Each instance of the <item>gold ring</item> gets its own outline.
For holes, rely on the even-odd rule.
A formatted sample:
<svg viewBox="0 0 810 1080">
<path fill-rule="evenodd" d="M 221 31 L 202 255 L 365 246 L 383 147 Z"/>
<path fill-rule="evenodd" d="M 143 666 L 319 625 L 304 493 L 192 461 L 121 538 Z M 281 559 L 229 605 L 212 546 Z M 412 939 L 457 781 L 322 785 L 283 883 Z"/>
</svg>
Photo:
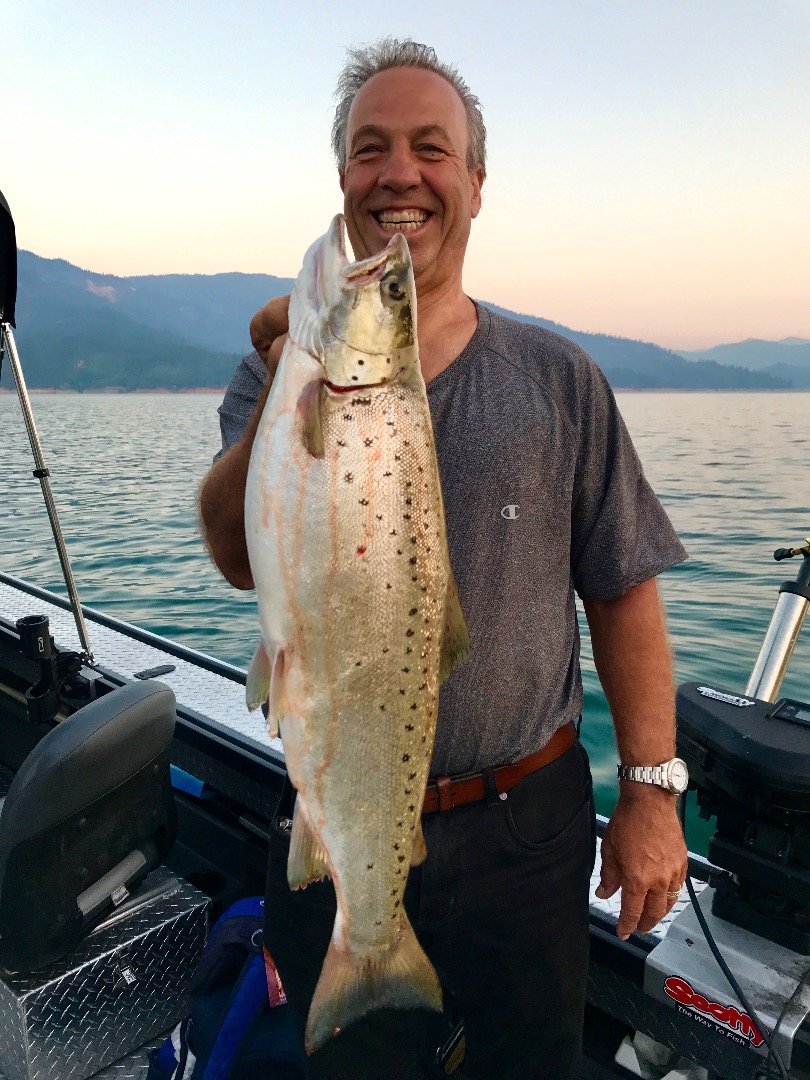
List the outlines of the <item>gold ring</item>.
<svg viewBox="0 0 810 1080">
<path fill-rule="evenodd" d="M 674 900 L 679 898 L 681 889 L 679 889 L 676 891 L 667 893 L 667 898 L 670 900 Z"/>
</svg>

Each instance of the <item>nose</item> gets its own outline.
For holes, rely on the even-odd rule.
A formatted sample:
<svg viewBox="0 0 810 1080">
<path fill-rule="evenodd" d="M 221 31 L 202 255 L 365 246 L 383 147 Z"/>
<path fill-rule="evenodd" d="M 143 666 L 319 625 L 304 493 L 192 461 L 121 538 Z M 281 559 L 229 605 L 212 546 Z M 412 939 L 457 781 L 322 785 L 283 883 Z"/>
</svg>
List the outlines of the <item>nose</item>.
<svg viewBox="0 0 810 1080">
<path fill-rule="evenodd" d="M 397 142 L 393 144 L 385 159 L 378 178 L 378 185 L 399 192 L 403 192 L 409 189 L 417 187 L 421 184 L 421 173 L 416 159 L 409 145 Z"/>
</svg>

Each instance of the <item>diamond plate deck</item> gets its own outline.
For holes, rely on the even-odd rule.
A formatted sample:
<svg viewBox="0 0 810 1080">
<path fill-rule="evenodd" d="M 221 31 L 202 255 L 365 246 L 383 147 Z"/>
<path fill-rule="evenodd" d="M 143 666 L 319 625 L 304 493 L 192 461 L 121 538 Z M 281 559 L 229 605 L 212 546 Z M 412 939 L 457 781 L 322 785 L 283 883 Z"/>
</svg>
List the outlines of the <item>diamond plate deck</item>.
<svg viewBox="0 0 810 1080">
<path fill-rule="evenodd" d="M 173 690 L 179 704 L 242 736 L 263 754 L 283 763 L 283 751 L 280 739 L 269 740 L 261 711 L 251 714 L 246 709 L 244 683 L 215 673 L 127 634 L 128 624 L 116 621 L 121 629 L 113 629 L 99 621 L 92 609 L 84 608 L 96 664 L 130 680 L 137 672 L 167 664 L 173 665 L 175 670 L 160 676 L 160 681 Z M 0 580 L 0 615 L 12 622 L 32 613 L 48 616 L 51 633 L 60 648 L 82 651 L 71 612 Z M 200 654 L 201 659 L 213 659 Z"/>
</svg>

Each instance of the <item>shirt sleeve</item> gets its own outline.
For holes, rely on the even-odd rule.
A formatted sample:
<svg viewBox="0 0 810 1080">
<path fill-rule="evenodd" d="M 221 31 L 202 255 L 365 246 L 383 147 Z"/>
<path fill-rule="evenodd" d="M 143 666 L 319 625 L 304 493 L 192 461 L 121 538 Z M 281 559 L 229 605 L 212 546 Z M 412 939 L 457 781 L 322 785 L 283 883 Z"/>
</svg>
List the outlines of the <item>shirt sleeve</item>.
<svg viewBox="0 0 810 1080">
<path fill-rule="evenodd" d="M 607 380 L 594 362 L 587 357 L 580 389 L 581 431 L 572 506 L 571 568 L 576 591 L 583 600 L 611 599 L 685 560 L 687 555 L 667 515 L 648 482 Z"/>
<path fill-rule="evenodd" d="M 218 409 L 222 442 L 222 448 L 214 457 L 215 462 L 242 437 L 259 398 L 268 372 L 256 351 L 244 356 L 235 371 L 227 388 L 221 405 Z"/>
</svg>

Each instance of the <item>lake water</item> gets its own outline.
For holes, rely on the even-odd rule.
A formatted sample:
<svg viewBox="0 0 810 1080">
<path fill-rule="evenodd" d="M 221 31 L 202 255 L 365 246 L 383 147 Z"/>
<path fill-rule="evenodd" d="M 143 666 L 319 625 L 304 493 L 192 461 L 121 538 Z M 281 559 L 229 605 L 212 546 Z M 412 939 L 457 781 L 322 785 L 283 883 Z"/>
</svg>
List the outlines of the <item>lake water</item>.
<svg viewBox="0 0 810 1080">
<path fill-rule="evenodd" d="M 236 592 L 221 579 L 206 556 L 196 527 L 195 492 L 219 445 L 217 395 L 34 395 L 31 399 L 82 603 L 244 667 L 257 642 L 258 626 L 253 595 Z M 810 534 L 807 468 L 810 461 L 810 393 L 618 393 L 617 398 L 647 473 L 690 554 L 690 560 L 662 577 L 679 681 L 702 680 L 742 692 L 759 650 L 782 580 L 796 576 L 797 561 L 775 564 L 771 555 L 776 546 L 795 546 Z M 0 569 L 65 594 L 59 567 L 16 395 L 0 395 Z M 583 738 L 591 754 L 599 811 L 608 813 L 616 797 L 615 750 L 608 711 L 592 664 L 586 625 L 582 619 L 585 702 Z M 810 625 L 798 645 L 783 693 L 810 700 Z M 706 830 L 693 827 L 689 846 L 702 848 Z"/>
</svg>

